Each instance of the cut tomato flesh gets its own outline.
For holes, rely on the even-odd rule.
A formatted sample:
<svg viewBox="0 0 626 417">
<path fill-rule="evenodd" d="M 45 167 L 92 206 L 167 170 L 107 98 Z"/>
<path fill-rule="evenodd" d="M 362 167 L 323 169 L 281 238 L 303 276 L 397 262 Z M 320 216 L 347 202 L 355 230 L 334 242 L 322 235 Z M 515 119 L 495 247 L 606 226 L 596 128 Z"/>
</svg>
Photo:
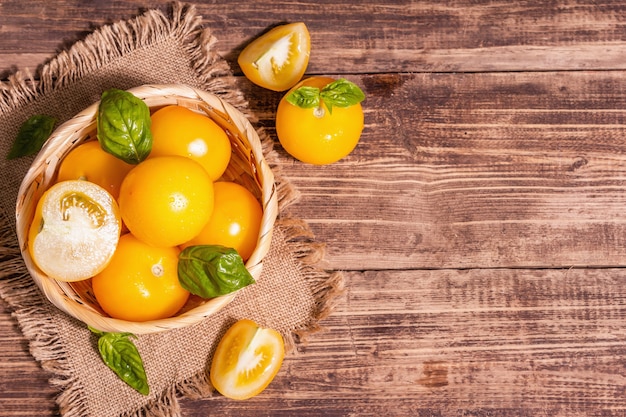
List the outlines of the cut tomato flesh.
<svg viewBox="0 0 626 417">
<path fill-rule="evenodd" d="M 219 343 L 212 362 L 210 372 L 210 378 L 213 385 L 221 394 L 229 398 L 241 400 L 251 398 L 264 390 L 274 378 L 281 366 L 284 356 L 284 344 L 281 334 L 272 329 L 262 328 L 252 321 L 245 319 L 237 322 L 228 330 Z"/>
<path fill-rule="evenodd" d="M 239 55 L 238 62 L 243 72 L 250 81 L 262 87 L 276 91 L 284 91 L 290 88 L 298 82 L 304 74 L 308 65 L 310 50 L 310 35 L 304 23 L 299 22 L 279 26 L 274 28 L 250 43 Z"/>
<path fill-rule="evenodd" d="M 28 249 L 31 257 L 37 266 L 49 277 L 64 281 L 77 281 L 89 278 L 100 272 L 107 265 L 116 249 L 121 229 L 121 221 L 117 204 L 113 198 L 104 188 L 85 180 L 67 180 L 55 184 L 43 194 L 37 206 L 35 214 L 29 233 Z"/>
</svg>

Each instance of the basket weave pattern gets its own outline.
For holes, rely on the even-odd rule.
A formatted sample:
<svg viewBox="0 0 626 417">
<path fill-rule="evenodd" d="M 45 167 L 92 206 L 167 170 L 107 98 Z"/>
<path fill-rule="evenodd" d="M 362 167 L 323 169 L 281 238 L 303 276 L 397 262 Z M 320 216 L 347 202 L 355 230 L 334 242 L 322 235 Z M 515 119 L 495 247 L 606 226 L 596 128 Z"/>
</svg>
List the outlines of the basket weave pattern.
<svg viewBox="0 0 626 417">
<path fill-rule="evenodd" d="M 33 218 L 37 202 L 45 190 L 54 183 L 59 163 L 73 148 L 86 141 L 96 139 L 96 116 L 99 103 L 95 103 L 57 128 L 35 159 L 22 181 L 16 206 L 16 216 L 17 234 L 24 261 L 33 279 L 48 300 L 63 311 L 88 325 L 103 331 L 144 334 L 189 326 L 220 310 L 235 298 L 236 292 L 228 295 L 206 300 L 192 295 L 187 303 L 177 315 L 170 318 L 145 322 L 131 322 L 108 317 L 99 306 L 92 293 L 90 280 L 69 283 L 51 279 L 35 266 L 27 250 L 28 230 Z M 263 216 L 256 247 L 245 266 L 256 280 L 260 278 L 263 259 L 269 250 L 273 228 L 278 212 L 277 196 L 273 173 L 264 158 L 259 137 L 250 123 L 242 113 L 215 95 L 183 85 L 145 85 L 128 90 L 136 96 L 144 100 L 152 112 L 166 105 L 179 105 L 206 115 L 223 128 L 231 141 L 232 153 L 230 163 L 222 178 L 243 185 L 255 195 L 262 204 Z"/>
</svg>

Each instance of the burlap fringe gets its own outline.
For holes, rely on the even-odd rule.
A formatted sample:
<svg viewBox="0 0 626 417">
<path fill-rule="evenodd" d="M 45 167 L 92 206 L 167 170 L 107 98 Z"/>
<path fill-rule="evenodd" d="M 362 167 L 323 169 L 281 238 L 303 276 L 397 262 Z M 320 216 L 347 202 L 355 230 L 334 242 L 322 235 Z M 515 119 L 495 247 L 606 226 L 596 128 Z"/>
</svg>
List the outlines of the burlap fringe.
<svg viewBox="0 0 626 417">
<path fill-rule="evenodd" d="M 213 48 L 217 40 L 210 31 L 200 26 L 201 16 L 197 15 L 195 6 L 173 1 L 170 18 L 157 9 L 150 10 L 132 20 L 122 21 L 100 28 L 74 44 L 69 50 L 63 50 L 41 67 L 34 76 L 29 69 L 16 71 L 8 76 L 8 80 L 0 83 L 0 111 L 6 111 L 28 103 L 51 91 L 59 89 L 80 79 L 95 69 L 122 56 L 131 51 L 173 37 L 185 44 L 194 64 L 194 69 L 207 90 L 229 101 L 244 103 L 240 93 L 233 92 L 223 78 L 232 74 L 228 65 Z"/>
<path fill-rule="evenodd" d="M 258 131 L 264 150 L 264 154 L 275 175 L 280 214 L 276 224 L 285 233 L 285 237 L 291 253 L 299 260 L 300 271 L 305 277 L 317 302 L 315 310 L 308 323 L 288 334 L 283 334 L 286 352 L 292 354 L 297 352 L 296 346 L 300 343 L 306 343 L 306 337 L 323 329 L 318 322 L 327 317 L 335 306 L 344 290 L 344 280 L 342 272 L 329 272 L 315 266 L 324 256 L 324 245 L 314 241 L 314 236 L 305 221 L 286 217 L 282 214 L 288 206 L 298 200 L 299 194 L 295 188 L 288 182 L 283 180 L 278 163 L 278 157 L 273 148 L 273 141 L 262 128 Z M 192 399 L 200 399 L 209 397 L 215 393 L 210 380 L 209 375 L 206 371 L 200 373 L 176 386 L 177 397 Z M 179 417 L 179 414 L 137 414 L 129 417 Z M 174 410 L 178 413 L 180 408 L 177 404 L 166 412 Z"/>
<path fill-rule="evenodd" d="M 2 212 L 0 215 L 0 293 L 2 297 L 12 308 L 12 315 L 17 319 L 23 334 L 30 341 L 29 346 L 31 355 L 40 362 L 43 369 L 49 372 L 54 376 L 50 379 L 50 384 L 59 389 L 60 393 L 57 400 L 61 414 L 67 417 L 81 417 L 87 415 L 85 404 L 81 402 L 82 388 L 73 377 L 57 333 L 56 327 L 52 324 L 48 308 L 37 303 L 41 298 L 22 260 L 20 251 L 11 224 Z"/>
<path fill-rule="evenodd" d="M 200 27 L 201 18 L 196 13 L 195 7 L 174 1 L 171 10 L 171 20 L 158 10 L 151 10 L 133 19 L 103 27 L 72 46 L 69 50 L 61 52 L 41 68 L 35 80 L 29 71 L 18 71 L 10 76 L 8 81 L 0 83 L 0 111 L 6 111 L 35 100 L 41 95 L 72 83 L 98 67 L 133 50 L 168 37 L 175 37 L 186 45 L 194 63 L 194 70 L 208 91 L 220 96 L 246 114 L 254 125 L 257 120 L 249 111 L 244 96 L 227 81 L 231 73 L 227 63 L 213 50 L 216 40 L 209 30 Z M 81 417 L 87 414 L 86 404 L 81 403 L 82 387 L 73 379 L 55 329 L 45 321 L 44 307 L 29 303 L 38 288 L 34 286 L 21 258 L 10 222 L 0 218 L 2 227 L 0 231 L 0 292 L 11 306 L 25 336 L 30 340 L 31 353 L 53 376 L 50 383 L 61 391 L 56 401 L 63 417 Z M 339 272 L 330 273 L 316 268 L 315 264 L 324 256 L 324 246 L 314 242 L 314 238 L 307 225 L 301 220 L 279 217 L 276 224 L 286 232 L 288 244 L 301 263 L 301 271 L 307 279 L 318 302 L 315 313 L 308 324 L 284 336 L 287 352 L 295 352 L 296 344 L 304 342 L 307 335 L 320 330 L 318 322 L 329 314 L 343 290 L 343 275 Z M 206 371 L 160 394 L 144 408 L 131 412 L 123 417 L 180 417 L 179 397 L 196 399 L 209 397 L 214 392 Z M 273 141 L 263 129 L 258 129 L 266 157 L 275 174 L 280 212 L 299 199 L 299 194 L 291 184 L 283 180 L 279 169 L 277 155 L 273 149 Z"/>
<path fill-rule="evenodd" d="M 285 237 L 291 253 L 299 260 L 300 271 L 306 279 L 317 302 L 316 308 L 308 323 L 299 329 L 294 329 L 291 334 L 284 335 L 286 352 L 295 353 L 296 344 L 306 342 L 306 336 L 321 330 L 319 321 L 326 317 L 334 307 L 344 290 L 344 278 L 341 272 L 331 272 L 321 269 L 317 265 L 324 257 L 325 245 L 314 241 L 315 237 L 304 220 L 286 217 L 284 213 L 289 205 L 297 201 L 301 197 L 291 183 L 283 181 L 279 165 L 275 162 L 279 159 L 273 149 L 266 152 L 266 158 L 273 170 L 277 181 L 279 208 L 281 214 L 277 220 L 277 225 L 285 233 Z"/>
<path fill-rule="evenodd" d="M 309 321 L 302 328 L 293 330 L 291 334 L 284 335 L 286 352 L 297 353 L 296 347 L 297 343 L 305 343 L 308 336 L 323 329 L 318 322 L 327 317 L 335 306 L 344 290 L 344 277 L 340 271 L 330 272 L 318 268 L 315 264 L 324 257 L 324 245 L 314 242 L 306 223 L 298 219 L 282 219 L 278 222 L 287 235 L 287 242 L 291 251 L 299 260 L 300 271 L 305 277 L 317 301 L 314 312 Z"/>
<path fill-rule="evenodd" d="M 95 69 L 131 51 L 167 38 L 177 38 L 181 45 L 185 45 L 194 65 L 194 69 L 206 88 L 239 108 L 244 108 L 246 104 L 240 92 L 229 89 L 224 78 L 231 75 L 227 62 L 221 59 L 213 50 L 216 40 L 209 30 L 200 27 L 201 18 L 196 13 L 195 7 L 174 1 L 171 8 L 171 18 L 157 10 L 151 10 L 131 20 L 119 22 L 99 29 L 73 45 L 69 50 L 61 52 L 42 67 L 34 77 L 29 70 L 17 71 L 9 76 L 8 81 L 0 82 L 0 112 L 8 111 L 33 101 L 45 94 L 62 88 L 80 79 Z M 66 417 L 82 417 L 88 414 L 87 404 L 82 403 L 82 386 L 73 377 L 56 330 L 46 318 L 49 314 L 45 306 L 35 304 L 39 289 L 34 285 L 22 261 L 15 233 L 4 213 L 0 213 L 0 293 L 11 307 L 25 337 L 30 340 L 30 352 L 52 376 L 49 383 L 61 392 L 56 399 L 61 414 Z M 172 388 L 157 397 L 144 409 L 130 413 L 127 417 L 166 417 L 179 415 L 176 387 Z M 194 390 L 210 390 L 210 386 L 198 380 Z"/>
</svg>

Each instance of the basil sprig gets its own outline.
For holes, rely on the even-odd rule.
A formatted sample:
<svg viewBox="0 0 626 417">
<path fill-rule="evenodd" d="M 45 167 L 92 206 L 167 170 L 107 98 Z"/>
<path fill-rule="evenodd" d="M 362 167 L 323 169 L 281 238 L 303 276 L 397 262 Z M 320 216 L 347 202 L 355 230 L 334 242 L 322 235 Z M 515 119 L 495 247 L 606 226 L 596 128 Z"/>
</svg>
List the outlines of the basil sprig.
<svg viewBox="0 0 626 417">
<path fill-rule="evenodd" d="M 112 88 L 103 92 L 97 113 L 97 136 L 102 148 L 106 151 L 130 164 L 137 164 L 145 159 L 150 153 L 152 146 L 152 140 L 150 111 L 145 102 L 127 91 Z"/>
<path fill-rule="evenodd" d="M 53 131 L 56 119 L 50 116 L 40 114 L 32 116 L 21 125 L 16 138 L 7 156 L 7 159 L 15 159 L 24 156 L 32 155 L 38 152 Z"/>
<path fill-rule="evenodd" d="M 255 282 L 253 277 L 246 268 L 242 259 L 236 250 L 218 245 L 198 245 L 185 248 L 179 255 L 178 268 L 178 277 L 182 287 L 190 292 L 203 298 L 211 298 L 231 293 Z"/>
<path fill-rule="evenodd" d="M 333 106 L 340 107 L 347 107 L 358 104 L 365 99 L 365 94 L 357 85 L 345 79 L 341 78 L 328 84 L 321 89 L 309 86 L 302 86 L 296 89 L 287 95 L 286 101 L 293 105 L 303 108 L 309 108 L 320 107 L 322 100 L 331 114 Z"/>
<path fill-rule="evenodd" d="M 98 343 L 98 349 L 101 357 L 106 365 L 123 381 L 140 393 L 144 395 L 149 395 L 149 387 L 142 359 L 137 348 L 130 338 L 135 336 L 131 333 L 125 333 L 103 332 L 93 328 L 89 327 L 92 332 L 99 336 Z"/>
</svg>

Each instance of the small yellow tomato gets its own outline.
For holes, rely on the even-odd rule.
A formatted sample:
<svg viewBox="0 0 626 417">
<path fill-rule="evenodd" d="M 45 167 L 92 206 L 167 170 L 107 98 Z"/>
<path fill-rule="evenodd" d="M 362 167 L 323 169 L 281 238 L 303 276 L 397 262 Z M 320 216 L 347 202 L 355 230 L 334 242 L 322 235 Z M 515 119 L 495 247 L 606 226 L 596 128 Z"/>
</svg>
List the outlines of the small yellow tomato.
<svg viewBox="0 0 626 417">
<path fill-rule="evenodd" d="M 177 246 L 191 239 L 199 233 L 209 221 L 213 210 L 214 202 L 213 182 L 201 165 L 189 158 L 178 156 L 149 157 L 129 172 L 122 183 L 118 202 L 122 219 L 130 231 L 139 239 L 148 244 L 159 247 Z"/>
<path fill-rule="evenodd" d="M 193 111 L 183 106 L 170 105 L 158 110 L 151 117 L 151 128 L 153 139 L 150 157 L 177 155 L 187 157 L 194 160 L 204 167 L 212 180 L 216 180 L 225 172 L 231 157 L 231 144 L 224 130 L 215 122 L 207 116 Z"/>
<path fill-rule="evenodd" d="M 280 369 L 284 358 L 284 342 L 282 336 L 276 330 L 260 327 L 253 321 L 246 319 L 241 319 L 229 328 L 218 344 L 211 364 L 210 375 L 211 382 L 218 392 L 228 398 L 242 400 L 250 398 L 260 393 L 268 386 Z"/>
<path fill-rule="evenodd" d="M 57 181 L 83 179 L 97 184 L 104 188 L 116 199 L 119 197 L 119 189 L 122 181 L 125 176 L 134 166 L 104 151 L 98 141 L 89 141 L 78 146 L 71 151 L 60 163 Z"/>
<path fill-rule="evenodd" d="M 306 25 L 301 22 L 278 26 L 257 38 L 245 47 L 238 57 L 238 63 L 246 77 L 255 84 L 274 91 L 284 91 L 290 88 L 298 82 L 304 74 L 308 65 L 310 52 L 310 36 Z"/>
<path fill-rule="evenodd" d="M 184 244 L 183 248 L 196 245 L 220 245 L 235 249 L 245 262 L 250 257 L 256 245 L 263 214 L 261 205 L 251 192 L 244 187 L 234 182 L 221 181 L 214 183 L 214 208 L 210 220 L 200 233 L 190 241 Z"/>
<path fill-rule="evenodd" d="M 360 102 L 364 97 L 362 91 L 354 84 L 344 80 L 337 80 L 327 77 L 311 77 L 297 84 L 279 102 L 276 117 L 276 132 L 279 140 L 285 151 L 302 162 L 320 165 L 334 163 L 351 153 L 358 143 L 364 126 L 364 116 Z"/>
<path fill-rule="evenodd" d="M 182 287 L 179 281 L 177 272 L 179 249 L 175 247 L 161 248 L 155 247 L 142 242 L 128 232 L 120 238 L 117 249 L 110 263 L 98 274 L 92 280 L 93 292 L 100 306 L 112 317 L 125 320 L 140 322 L 171 317 L 179 311 L 186 302 L 190 293 Z"/>
</svg>

